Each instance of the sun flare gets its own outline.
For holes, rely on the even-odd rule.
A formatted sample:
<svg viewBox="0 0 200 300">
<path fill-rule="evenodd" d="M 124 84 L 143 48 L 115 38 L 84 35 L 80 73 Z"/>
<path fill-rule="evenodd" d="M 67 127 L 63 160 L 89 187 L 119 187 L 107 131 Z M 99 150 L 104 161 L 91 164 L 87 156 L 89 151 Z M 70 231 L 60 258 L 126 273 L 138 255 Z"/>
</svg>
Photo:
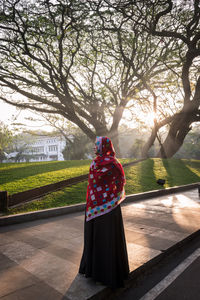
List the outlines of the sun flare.
<svg viewBox="0 0 200 300">
<path fill-rule="evenodd" d="M 151 128 L 154 124 L 154 122 L 156 118 L 156 114 L 154 112 L 150 112 L 146 114 L 144 118 L 144 121 L 147 126 L 151 126 Z"/>
<path fill-rule="evenodd" d="M 152 127 L 154 126 L 154 122 L 156 117 L 156 115 L 153 111 L 147 112 L 145 112 L 140 109 L 135 108 L 134 110 L 125 109 L 123 113 L 123 117 L 125 121 L 129 121 L 128 122 L 133 124 L 134 122 L 134 120 L 138 120 L 140 122 L 144 124 L 144 126 L 148 127 Z"/>
</svg>

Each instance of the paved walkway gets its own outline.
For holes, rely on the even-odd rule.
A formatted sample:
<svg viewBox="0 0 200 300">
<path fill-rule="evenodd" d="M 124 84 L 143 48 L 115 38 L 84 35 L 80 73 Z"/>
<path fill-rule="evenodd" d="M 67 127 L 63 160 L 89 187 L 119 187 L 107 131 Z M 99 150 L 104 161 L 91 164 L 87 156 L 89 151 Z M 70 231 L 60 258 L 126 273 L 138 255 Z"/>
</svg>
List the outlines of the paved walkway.
<svg viewBox="0 0 200 300">
<path fill-rule="evenodd" d="M 86 299 L 104 288 L 103 286 L 97 285 L 90 280 L 81 275 L 77 275 L 80 260 L 83 248 L 83 232 L 84 212 L 67 215 L 9 226 L 0 228 L 0 300 L 36 300 L 40 299 L 45 300 L 49 300 Z M 127 204 L 122 207 L 125 228 L 129 259 L 130 269 L 134 270 L 149 260 L 200 228 L 200 200 L 196 189 L 183 193 L 149 199 L 139 202 Z"/>
</svg>

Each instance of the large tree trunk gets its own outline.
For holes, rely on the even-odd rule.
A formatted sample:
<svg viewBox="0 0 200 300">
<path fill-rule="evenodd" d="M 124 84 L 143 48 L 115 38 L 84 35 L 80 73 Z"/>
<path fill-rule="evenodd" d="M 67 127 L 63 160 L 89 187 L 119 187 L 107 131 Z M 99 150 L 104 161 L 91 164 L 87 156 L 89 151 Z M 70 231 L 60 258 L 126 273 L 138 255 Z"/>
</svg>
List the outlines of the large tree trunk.
<svg viewBox="0 0 200 300">
<path fill-rule="evenodd" d="M 109 134 L 108 132 L 108 137 L 110 137 L 114 146 L 114 147 L 116 154 L 117 157 L 121 157 L 121 153 L 119 143 L 119 134 L 118 129 L 114 129 L 116 130 L 112 130 Z"/>
<path fill-rule="evenodd" d="M 191 129 L 190 125 L 191 125 L 192 122 L 191 115 L 186 113 L 182 113 L 178 115 L 177 115 L 170 125 L 170 129 L 166 138 L 160 150 L 157 155 L 157 157 L 168 158 L 172 157 L 180 148 L 181 147 L 186 136 Z"/>
<path fill-rule="evenodd" d="M 156 139 L 157 129 L 154 127 L 152 130 L 151 135 L 147 141 L 144 145 L 141 152 L 141 157 L 143 158 L 147 158 L 148 156 L 148 152 L 151 147 L 154 143 L 155 139 Z"/>
</svg>

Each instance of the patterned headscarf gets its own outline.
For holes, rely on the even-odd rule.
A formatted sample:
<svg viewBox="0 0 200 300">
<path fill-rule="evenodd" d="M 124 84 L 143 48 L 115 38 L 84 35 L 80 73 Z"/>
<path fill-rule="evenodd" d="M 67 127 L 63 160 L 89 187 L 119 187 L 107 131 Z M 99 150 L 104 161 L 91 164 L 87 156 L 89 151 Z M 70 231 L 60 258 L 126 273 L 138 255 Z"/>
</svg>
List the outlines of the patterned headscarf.
<svg viewBox="0 0 200 300">
<path fill-rule="evenodd" d="M 93 161 L 90 168 L 87 191 L 86 216 L 86 222 L 94 218 L 107 213 L 114 209 L 118 205 L 125 199 L 125 193 L 124 189 L 125 179 L 125 175 L 122 167 L 118 160 L 115 157 L 115 152 L 111 140 L 107 137 L 97 137 L 95 144 L 97 157 Z"/>
</svg>

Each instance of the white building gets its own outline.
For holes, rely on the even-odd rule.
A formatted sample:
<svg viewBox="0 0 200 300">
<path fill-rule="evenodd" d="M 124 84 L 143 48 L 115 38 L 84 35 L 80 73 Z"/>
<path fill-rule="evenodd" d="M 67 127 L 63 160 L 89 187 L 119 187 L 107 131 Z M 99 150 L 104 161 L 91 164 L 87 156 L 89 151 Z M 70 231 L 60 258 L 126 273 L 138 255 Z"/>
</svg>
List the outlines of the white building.
<svg viewBox="0 0 200 300">
<path fill-rule="evenodd" d="M 56 136 L 40 135 L 36 136 L 34 135 L 32 139 L 29 138 L 29 143 L 25 144 L 24 143 L 24 148 L 23 152 L 21 152 L 19 157 L 18 162 L 23 162 L 27 161 L 31 162 L 42 161 L 49 161 L 56 160 L 60 161 L 64 160 L 64 158 L 62 152 L 64 149 L 66 145 L 66 140 L 60 135 Z M 12 152 L 14 153 L 9 153 L 7 156 L 7 161 L 16 161 L 16 156 L 19 155 L 19 152 Z M 32 141 L 31 143 L 30 141 L 31 139 Z"/>
</svg>

